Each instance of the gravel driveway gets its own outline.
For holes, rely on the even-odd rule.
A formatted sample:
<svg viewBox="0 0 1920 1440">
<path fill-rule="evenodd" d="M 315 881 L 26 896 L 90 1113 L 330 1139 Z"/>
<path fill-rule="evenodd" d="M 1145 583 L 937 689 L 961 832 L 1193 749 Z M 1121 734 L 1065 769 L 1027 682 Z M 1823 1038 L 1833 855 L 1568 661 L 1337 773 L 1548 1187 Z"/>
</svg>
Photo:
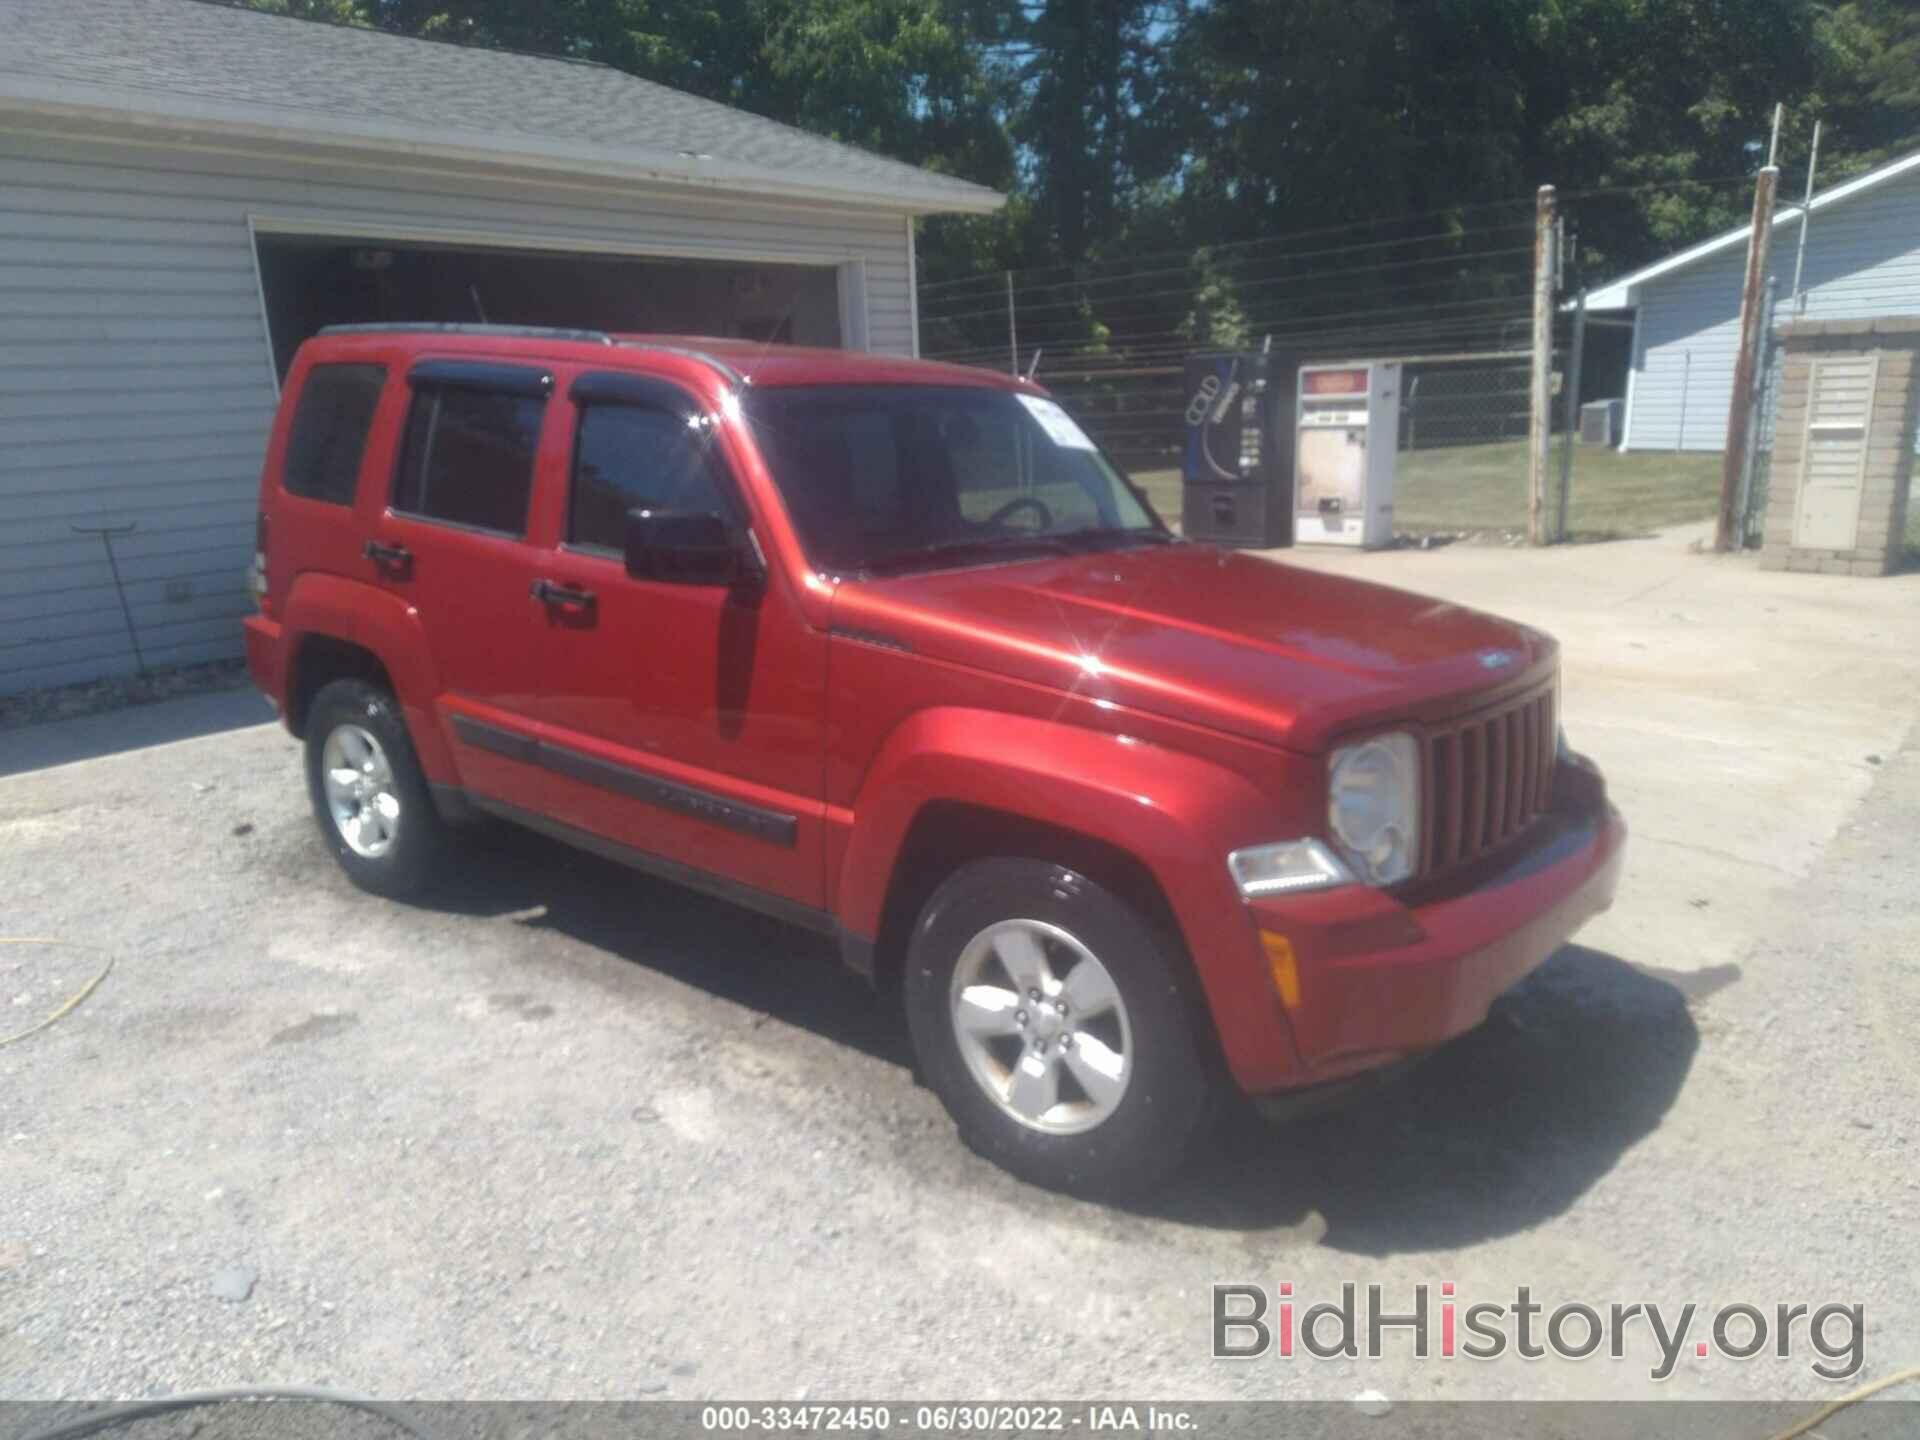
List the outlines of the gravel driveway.
<svg viewBox="0 0 1920 1440">
<path fill-rule="evenodd" d="M 1832 1397 L 1809 1358 L 1686 1359 L 1658 1386 L 1644 1335 L 1621 1361 L 1419 1361 L 1397 1340 L 1383 1361 L 1211 1360 L 1209 1284 L 1243 1280 L 1333 1299 L 1344 1281 L 1382 1284 L 1390 1301 L 1451 1281 L 1465 1298 L 1689 1303 L 1860 1302 L 1867 1318 L 1863 1381 L 1920 1357 L 1913 1256 L 1920 1225 L 1920 885 L 1920 752 L 1906 745 L 1920 698 L 1913 670 L 1827 639 L 1851 605 L 1920 618 L 1920 584 L 1772 576 L 1686 556 L 1658 598 L 1539 587 L 1539 616 L 1569 645 L 1568 728 L 1612 769 L 1639 847 L 1620 907 L 1502 1003 L 1491 1022 L 1377 1094 L 1283 1130 L 1231 1125 L 1184 1184 L 1143 1210 L 1074 1202 L 1022 1187 L 962 1150 L 934 1097 L 913 1082 L 899 1020 L 809 937 L 516 831 L 485 832 L 432 905 L 386 904 L 350 890 L 314 837 L 291 739 L 263 724 L 0 778 L 1 935 L 55 937 L 92 948 L 0 948 L 0 1034 L 47 1012 L 113 954 L 118 968 L 85 1004 L 45 1032 L 0 1053 L 0 1397 L 136 1395 L 277 1379 L 396 1397 L 1082 1396 L 1495 1398 L 1520 1394 Z M 1702 740 L 1696 676 L 1626 682 L 1574 662 L 1663 641 L 1672 604 L 1700 610 L 1701 649 L 1726 653 L 1765 602 L 1808 706 L 1834 705 L 1846 771 L 1803 779 L 1807 800 L 1748 837 L 1744 796 L 1808 764 L 1790 708 L 1758 705 Z M 1643 793 L 1658 747 L 1696 743 L 1725 761 L 1678 795 Z M 1685 598 L 1685 565 L 1748 586 L 1752 606 L 1703 606 Z M 1428 588 L 1492 598 L 1527 581 L 1435 567 Z M 1538 559 L 1489 551 L 1488 568 Z"/>
</svg>

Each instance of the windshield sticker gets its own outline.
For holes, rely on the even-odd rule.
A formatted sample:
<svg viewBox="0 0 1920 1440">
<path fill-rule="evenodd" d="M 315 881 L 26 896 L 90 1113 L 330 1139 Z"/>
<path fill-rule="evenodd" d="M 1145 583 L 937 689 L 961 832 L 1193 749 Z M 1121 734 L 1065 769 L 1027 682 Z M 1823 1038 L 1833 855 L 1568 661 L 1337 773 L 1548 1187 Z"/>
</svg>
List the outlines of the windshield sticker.
<svg viewBox="0 0 1920 1440">
<path fill-rule="evenodd" d="M 1016 398 L 1036 420 L 1056 446 L 1090 451 L 1095 449 L 1094 443 L 1063 408 L 1051 399 L 1017 393 Z"/>
</svg>

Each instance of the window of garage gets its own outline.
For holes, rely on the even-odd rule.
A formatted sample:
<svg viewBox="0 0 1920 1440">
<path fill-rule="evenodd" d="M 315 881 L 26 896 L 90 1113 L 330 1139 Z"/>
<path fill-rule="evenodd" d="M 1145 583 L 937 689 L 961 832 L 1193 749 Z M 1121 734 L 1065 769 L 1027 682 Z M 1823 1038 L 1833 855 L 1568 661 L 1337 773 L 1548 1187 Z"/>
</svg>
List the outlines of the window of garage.
<svg viewBox="0 0 1920 1440">
<path fill-rule="evenodd" d="M 825 346 L 863 343 L 858 316 L 850 302 L 858 280 L 838 266 L 616 255 L 260 231 L 255 238 L 262 297 L 278 373 L 283 379 L 301 342 L 329 324 L 396 322 L 477 322 L 712 336 Z"/>
</svg>

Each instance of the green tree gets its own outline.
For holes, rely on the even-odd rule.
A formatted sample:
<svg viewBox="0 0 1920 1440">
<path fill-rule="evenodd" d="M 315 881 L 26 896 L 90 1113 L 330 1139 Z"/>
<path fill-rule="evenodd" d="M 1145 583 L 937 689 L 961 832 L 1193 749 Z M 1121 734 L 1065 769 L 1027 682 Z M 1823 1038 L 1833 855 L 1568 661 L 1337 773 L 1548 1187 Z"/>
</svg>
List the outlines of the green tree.
<svg viewBox="0 0 1920 1440">
<path fill-rule="evenodd" d="M 1782 163 L 1803 163 L 1814 116 L 1825 120 L 1821 174 L 1829 182 L 1920 144 L 1920 5 L 1908 0 L 1066 0 L 354 0 L 250 0 L 261 9 L 418 35 L 586 58 L 1012 193 L 1003 214 L 921 226 L 923 278 L 1049 265 L 1046 336 L 1087 341 L 1107 325 L 1120 346 L 1130 332 L 1217 328 L 1260 311 L 1230 257 L 1190 265 L 1188 279 L 1119 301 L 1096 280 L 1130 255 L 1202 250 L 1322 227 L 1422 215 L 1420 234 L 1487 223 L 1475 206 L 1511 201 L 1520 217 L 1535 186 L 1552 182 L 1568 195 L 1591 277 L 1634 265 L 1742 218 L 1774 102 L 1788 105 Z M 1390 300 L 1396 281 L 1386 275 L 1369 286 Z"/>
</svg>

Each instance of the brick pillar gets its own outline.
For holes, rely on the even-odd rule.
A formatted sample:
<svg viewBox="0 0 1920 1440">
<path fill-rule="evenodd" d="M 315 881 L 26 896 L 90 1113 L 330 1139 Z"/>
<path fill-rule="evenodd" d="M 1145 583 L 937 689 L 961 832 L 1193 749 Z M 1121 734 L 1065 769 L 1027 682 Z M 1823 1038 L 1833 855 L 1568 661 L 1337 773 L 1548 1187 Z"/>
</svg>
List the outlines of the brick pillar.
<svg viewBox="0 0 1920 1440">
<path fill-rule="evenodd" d="M 1762 568 L 1859 575 L 1885 575 L 1898 567 L 1903 559 L 1907 498 L 1914 467 L 1920 316 L 1853 321 L 1798 321 L 1783 327 L 1782 369 L 1761 560 Z M 1874 388 L 1865 431 L 1865 461 L 1859 492 L 1859 509 L 1851 545 L 1812 549 L 1795 543 L 1807 449 L 1810 390 L 1816 359 L 1872 356 L 1876 360 Z"/>
</svg>

